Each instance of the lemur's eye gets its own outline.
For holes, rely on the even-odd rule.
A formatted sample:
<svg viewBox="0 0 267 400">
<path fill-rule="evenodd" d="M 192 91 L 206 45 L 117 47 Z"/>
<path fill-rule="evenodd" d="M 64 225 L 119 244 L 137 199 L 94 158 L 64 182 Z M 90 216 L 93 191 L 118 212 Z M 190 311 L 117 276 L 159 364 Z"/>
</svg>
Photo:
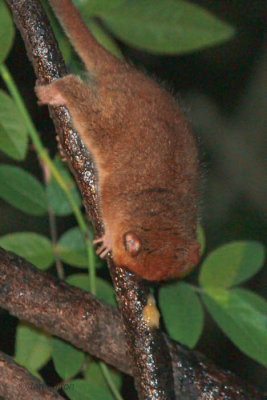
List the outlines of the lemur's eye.
<svg viewBox="0 0 267 400">
<path fill-rule="evenodd" d="M 125 233 L 123 238 L 124 242 L 124 245 L 126 250 L 130 255 L 134 257 L 135 256 L 140 252 L 142 243 L 138 236 L 133 232 L 130 231 L 130 232 Z"/>
</svg>

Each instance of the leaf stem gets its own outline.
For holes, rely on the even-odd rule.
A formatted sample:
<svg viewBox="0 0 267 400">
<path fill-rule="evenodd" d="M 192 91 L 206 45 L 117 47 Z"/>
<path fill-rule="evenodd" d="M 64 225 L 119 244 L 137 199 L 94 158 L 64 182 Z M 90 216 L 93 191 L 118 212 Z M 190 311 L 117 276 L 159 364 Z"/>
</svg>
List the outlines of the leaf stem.
<svg viewBox="0 0 267 400">
<path fill-rule="evenodd" d="M 56 221 L 55 215 L 52 209 L 48 204 L 47 208 L 50 233 L 51 238 L 54 250 L 55 258 L 55 262 L 56 266 L 57 274 L 60 279 L 64 280 L 64 270 L 63 265 L 58 255 L 56 249 L 55 251 L 58 238 L 57 230 Z M 50 175 L 50 171 L 46 168 L 46 164 L 44 164 L 40 159 L 40 164 L 43 171 L 43 176 L 45 185 L 47 186 L 48 185 L 51 178 Z"/>
<path fill-rule="evenodd" d="M 116 387 L 112 379 L 109 370 L 108 372 L 108 368 L 105 363 L 101 362 L 99 362 L 99 363 L 102 373 L 106 380 L 111 391 L 113 395 L 116 400 L 123 400 L 123 399 Z"/>
<path fill-rule="evenodd" d="M 41 141 L 23 100 L 9 71 L 5 64 L 1 63 L 0 66 L 0 73 L 23 118 L 34 146 L 40 159 L 49 169 L 57 182 L 64 192 L 71 206 L 79 227 L 85 238 L 87 248 L 90 276 L 91 288 L 95 293 L 95 267 L 93 250 L 91 242 L 88 237 L 88 228 L 83 216 L 72 195 L 66 183 L 45 149 Z"/>
<path fill-rule="evenodd" d="M 95 256 L 92 241 L 89 236 L 90 233 L 87 232 L 86 237 L 87 254 L 88 260 L 89 283 L 90 290 L 93 295 L 96 295 L 96 273 Z"/>
<path fill-rule="evenodd" d="M 204 291 L 205 290 L 201 287 L 190 284 L 187 285 L 190 285 L 193 290 L 198 293 L 203 293 Z"/>
<path fill-rule="evenodd" d="M 48 154 L 41 141 L 22 98 L 8 69 L 5 64 L 0 64 L 0 73 L 8 89 L 14 100 L 17 105 L 20 112 L 23 117 L 32 141 L 39 156 L 42 160 L 49 168 L 52 174 L 64 192 L 68 199 L 70 203 L 76 218 L 81 231 L 85 234 L 87 230 L 87 226 L 84 220 L 81 212 L 70 192 L 67 185 L 51 159 Z"/>
</svg>

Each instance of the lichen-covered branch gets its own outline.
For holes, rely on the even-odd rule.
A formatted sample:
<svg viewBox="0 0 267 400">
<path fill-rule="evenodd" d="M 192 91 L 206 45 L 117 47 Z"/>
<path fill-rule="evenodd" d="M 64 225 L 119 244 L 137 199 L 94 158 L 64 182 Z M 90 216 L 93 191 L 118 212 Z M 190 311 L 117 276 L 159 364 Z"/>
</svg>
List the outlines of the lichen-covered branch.
<svg viewBox="0 0 267 400">
<path fill-rule="evenodd" d="M 0 248 L 0 306 L 18 318 L 29 322 L 71 343 L 77 347 L 105 361 L 124 373 L 132 374 L 132 366 L 130 360 L 126 355 L 126 345 L 120 315 L 117 309 L 100 301 L 90 294 L 67 284 L 37 269 L 22 258 Z M 195 400 L 207 399 L 212 400 L 247 400 L 251 399 L 258 400 L 263 399 L 257 391 L 243 383 L 232 373 L 221 370 L 197 352 L 189 351 L 163 334 L 164 340 L 169 349 L 175 387 L 175 398 Z M 11 382 L 5 382 L 11 386 Z"/>
<path fill-rule="evenodd" d="M 54 389 L 50 388 L 31 374 L 30 374 L 28 370 L 14 362 L 12 358 L 0 352 L 0 397 L 6 400 L 27 400 L 31 399 L 38 400 L 64 400 Z"/>
</svg>

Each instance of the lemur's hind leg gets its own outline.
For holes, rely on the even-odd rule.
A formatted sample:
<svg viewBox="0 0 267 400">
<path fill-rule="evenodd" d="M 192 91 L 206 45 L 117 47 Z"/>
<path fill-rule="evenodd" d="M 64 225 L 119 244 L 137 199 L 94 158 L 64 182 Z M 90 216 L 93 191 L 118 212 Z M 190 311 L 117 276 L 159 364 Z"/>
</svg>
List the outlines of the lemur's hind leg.
<svg viewBox="0 0 267 400">
<path fill-rule="evenodd" d="M 101 135 L 103 131 L 99 125 L 102 121 L 102 117 L 104 108 L 100 96 L 97 95 L 94 85 L 90 85 L 83 82 L 79 77 L 72 75 L 68 75 L 59 79 L 58 79 L 47 85 L 37 85 L 35 89 L 40 104 L 47 104 L 53 106 L 66 106 L 69 110 L 73 125 L 79 134 L 84 143 L 91 152 L 96 163 L 99 159 L 99 154 L 105 152 L 109 143 L 109 135 L 106 134 L 106 131 Z"/>
<path fill-rule="evenodd" d="M 62 78 L 56 80 L 49 84 L 45 85 L 36 85 L 35 90 L 36 94 L 39 100 L 40 105 L 44 104 L 48 104 L 54 106 L 70 106 L 74 104 L 78 105 L 83 103 L 83 101 L 88 101 L 92 95 L 92 92 L 87 85 L 84 84 L 79 77 L 70 74 Z"/>
</svg>

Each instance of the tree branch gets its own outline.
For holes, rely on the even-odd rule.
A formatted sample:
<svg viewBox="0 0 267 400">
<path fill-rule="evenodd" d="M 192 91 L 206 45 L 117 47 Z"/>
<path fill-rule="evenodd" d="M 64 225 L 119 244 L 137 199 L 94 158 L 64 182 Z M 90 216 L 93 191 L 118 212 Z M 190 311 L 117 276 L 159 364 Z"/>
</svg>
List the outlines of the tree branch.
<svg viewBox="0 0 267 400">
<path fill-rule="evenodd" d="M 7 310 L 13 315 L 20 319 L 25 320 L 71 343 L 75 346 L 101 359 L 127 374 L 132 374 L 132 365 L 126 354 L 125 340 L 120 315 L 117 309 L 100 301 L 90 294 L 72 286 L 46 273 L 42 272 L 20 257 L 0 248 L 0 306 Z M 241 381 L 231 373 L 220 369 L 197 352 L 190 351 L 164 335 L 164 340 L 169 350 L 171 359 L 173 379 L 175 384 L 175 398 L 180 399 L 200 400 L 204 399 L 215 400 L 247 400 L 252 399 L 257 400 L 264 399 L 258 392 Z"/>
<path fill-rule="evenodd" d="M 64 400 L 54 389 L 50 388 L 34 376 L 25 368 L 15 363 L 12 358 L 0 352 L 0 395 L 6 400 L 27 400 L 31 399 L 38 400 Z"/>
</svg>

